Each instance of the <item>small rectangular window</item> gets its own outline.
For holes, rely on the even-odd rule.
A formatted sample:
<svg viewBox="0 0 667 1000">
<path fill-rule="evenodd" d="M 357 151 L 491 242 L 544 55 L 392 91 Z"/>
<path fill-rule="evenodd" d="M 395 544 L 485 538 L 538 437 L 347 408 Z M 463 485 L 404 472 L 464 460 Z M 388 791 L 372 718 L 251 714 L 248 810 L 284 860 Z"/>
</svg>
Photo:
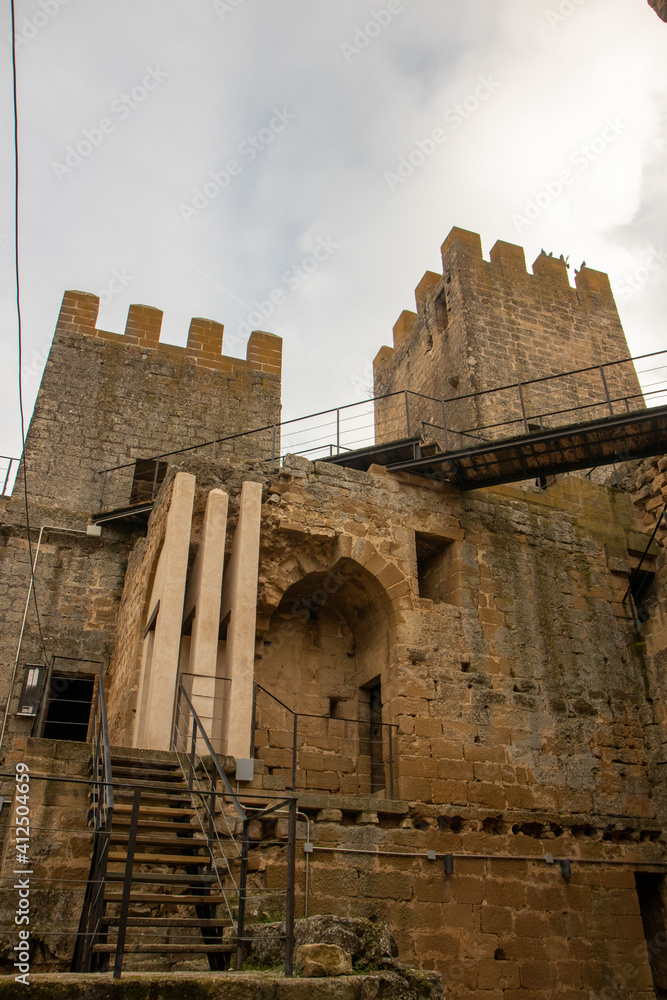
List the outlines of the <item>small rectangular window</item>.
<svg viewBox="0 0 667 1000">
<path fill-rule="evenodd" d="M 417 532 L 415 536 L 419 592 L 420 597 L 436 601 L 449 602 L 451 589 L 452 565 L 452 541 L 441 536 Z"/>
<path fill-rule="evenodd" d="M 48 707 L 45 720 L 43 736 L 47 738 L 86 742 L 94 688 L 94 677 L 75 677 L 53 673 L 51 679 Z"/>
<path fill-rule="evenodd" d="M 629 589 L 632 596 L 637 618 L 640 623 L 647 621 L 650 615 L 651 606 L 655 603 L 655 596 L 653 592 L 653 588 L 655 573 L 642 569 L 631 569 L 629 579 Z"/>
<path fill-rule="evenodd" d="M 130 505 L 148 502 L 154 499 L 166 475 L 168 463 L 155 460 L 136 460 L 130 498 Z"/>
</svg>

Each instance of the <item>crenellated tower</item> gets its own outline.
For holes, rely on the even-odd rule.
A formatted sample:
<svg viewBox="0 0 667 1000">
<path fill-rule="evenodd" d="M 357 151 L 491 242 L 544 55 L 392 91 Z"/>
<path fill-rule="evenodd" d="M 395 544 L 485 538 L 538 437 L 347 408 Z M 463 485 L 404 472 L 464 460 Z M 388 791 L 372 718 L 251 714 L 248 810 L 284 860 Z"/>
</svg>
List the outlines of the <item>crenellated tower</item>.
<svg viewBox="0 0 667 1000">
<path fill-rule="evenodd" d="M 249 337 L 245 360 L 222 355 L 224 325 L 200 317 L 191 320 L 186 348 L 159 342 L 163 311 L 143 305 L 130 305 L 124 335 L 98 329 L 99 296 L 70 290 L 64 296 L 52 344 L 32 418 L 25 451 L 31 494 L 37 501 L 92 513 L 100 499 L 101 470 L 280 422 L 282 339 L 258 330 Z M 219 448 L 250 458 L 265 458 L 271 451 L 271 432 L 228 442 Z M 132 481 L 131 467 L 124 477 L 117 476 L 119 507 L 127 502 Z"/>
<path fill-rule="evenodd" d="M 417 312 L 403 311 L 393 329 L 393 347 L 382 347 L 374 360 L 375 395 L 408 390 L 439 400 L 449 400 L 626 358 L 630 355 L 607 274 L 584 266 L 576 275 L 573 288 L 565 260 L 542 252 L 528 273 L 523 248 L 498 240 L 485 261 L 479 234 L 453 227 L 442 247 L 442 274 L 427 271 L 415 291 Z M 525 400 L 530 412 L 539 413 L 580 405 L 600 398 L 603 388 L 598 370 L 561 382 L 549 381 L 528 387 Z M 497 393 L 460 401 L 451 408 L 462 425 L 483 427 L 507 418 L 509 394 Z M 390 440 L 404 424 L 402 401 L 395 399 L 379 405 L 376 414 L 377 441 Z M 615 395 L 641 396 L 633 366 L 628 363 L 608 372 L 609 388 Z M 417 400 L 411 400 L 413 429 L 423 416 Z M 430 417 L 434 407 L 424 402 L 422 408 Z"/>
</svg>

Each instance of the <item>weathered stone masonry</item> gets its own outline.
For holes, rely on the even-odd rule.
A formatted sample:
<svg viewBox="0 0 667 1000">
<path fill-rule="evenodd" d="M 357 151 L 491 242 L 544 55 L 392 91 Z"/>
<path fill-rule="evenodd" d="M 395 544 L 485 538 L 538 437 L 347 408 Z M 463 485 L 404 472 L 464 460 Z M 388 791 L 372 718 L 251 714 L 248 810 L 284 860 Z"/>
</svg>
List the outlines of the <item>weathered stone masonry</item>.
<svg viewBox="0 0 667 1000">
<path fill-rule="evenodd" d="M 607 275 L 586 266 L 575 276 L 576 287 L 571 286 L 565 261 L 541 252 L 528 274 L 523 248 L 499 240 L 491 250 L 489 262 L 483 259 L 480 235 L 454 227 L 442 246 L 443 275 L 427 271 L 415 290 L 417 312 L 403 311 L 393 329 L 393 347 L 382 347 L 374 360 L 375 395 L 411 390 L 439 399 L 449 399 L 627 358 L 629 353 Z M 557 382 L 549 381 L 526 387 L 524 391 L 527 413 L 537 414 L 586 404 L 605 397 L 600 374 L 595 371 Z M 448 405 L 449 427 L 464 428 L 479 427 L 521 417 L 517 392 L 500 392 Z M 391 440 L 405 435 L 405 407 L 401 397 L 378 404 L 376 411 L 377 440 Z M 641 391 L 632 364 L 606 370 L 611 395 L 641 398 Z M 439 403 L 411 397 L 409 403 L 412 433 L 418 433 L 420 420 L 442 424 L 442 411 Z M 548 418 L 546 426 L 577 421 L 577 415 Z M 599 407 L 582 411 L 581 420 L 604 415 Z"/>
<path fill-rule="evenodd" d="M 292 709 L 321 717 L 300 723 L 296 774 L 299 808 L 311 820 L 308 900 L 303 855 L 297 870 L 299 912 L 378 917 L 390 923 L 403 959 L 441 971 L 451 1000 L 577 1000 L 611 996 L 654 1000 L 667 984 L 655 927 L 648 929 L 645 880 L 650 878 L 654 911 L 664 889 L 667 625 L 663 531 L 645 563 L 655 575 L 650 616 L 642 623 L 629 621 L 622 600 L 667 493 L 664 458 L 631 465 L 617 479 L 624 490 L 566 475 L 543 491 L 527 483 L 468 492 L 374 466 L 365 473 L 289 455 L 280 468 L 270 461 L 271 435 L 238 440 L 216 456 L 180 456 L 171 463 L 146 530 L 137 524 L 107 523 L 100 538 L 46 533 L 36 575 L 50 653 L 109 661 L 107 688 L 113 742 L 135 753 L 152 602 L 169 575 L 159 559 L 175 538 L 179 562 L 171 577 L 167 677 L 189 664 L 188 607 L 219 612 L 208 623 L 207 654 L 225 681 L 228 636 L 248 609 L 248 588 L 233 594 L 229 573 L 244 548 L 236 534 L 244 502 L 250 536 L 258 526 L 260 542 L 255 628 L 241 638 L 255 643 L 254 679 Z M 186 350 L 159 345 L 157 312 L 133 306 L 124 337 L 97 331 L 95 297 L 67 293 L 26 448 L 35 527 L 48 523 L 83 530 L 99 502 L 99 469 L 279 421 L 279 339 L 253 333 L 246 362 L 222 358 L 219 325 L 194 320 Z M 528 275 L 520 248 L 499 243 L 485 262 L 477 235 L 454 229 L 444 246 L 443 276 L 427 274 L 417 289 L 418 314 L 403 317 L 376 362 L 377 386 L 447 397 L 629 356 L 606 276 L 586 267 L 572 289 L 563 262 L 542 254 Z M 19 495 L 0 505 L 0 609 L 8 626 L 0 635 L 5 692 L 26 596 L 29 564 Z M 279 792 L 291 783 L 291 733 L 270 703 L 259 700 L 252 793 Z M 29 723 L 11 716 L 7 762 L 28 755 L 37 771 L 85 772 L 83 756 L 47 741 L 28 739 Z M 36 804 L 40 820 L 49 802 L 63 828 L 86 810 L 82 796 L 52 786 Z M 56 840 L 47 862 L 76 874 L 85 869 L 85 843 Z M 203 592 L 202 545 L 215 543 L 223 581 Z M 285 885 L 284 859 L 279 856 L 252 874 L 270 889 Z M 378 439 L 393 437 L 398 414 L 387 405 L 377 408 Z M 67 965 L 67 938 L 44 945 L 44 964 Z M 42 655 L 30 615 L 20 665 Z M 636 376 L 628 365 L 611 385 L 619 394 L 638 392 Z M 563 390 L 562 406 L 587 397 L 592 384 L 585 379 Z M 386 726 L 393 729 L 395 800 L 390 799 Z M 76 918 L 74 897 L 46 908 L 65 922 Z M 170 691 L 160 690 L 163 738 L 168 739 Z M 224 505 L 226 527 L 211 528 L 213 504 Z M 256 823 L 252 837 L 271 839 L 276 829 Z M 385 727 L 371 746 L 373 711 Z M 491 403 L 472 417 L 493 420 Z"/>
<path fill-rule="evenodd" d="M 100 500 L 102 469 L 280 422 L 281 338 L 255 331 L 249 339 L 246 360 L 222 356 L 223 326 L 210 320 L 192 319 L 185 349 L 158 342 L 163 312 L 144 306 L 131 306 L 124 336 L 96 329 L 99 297 L 79 292 L 66 292 L 25 445 L 32 497 L 61 504 L 92 514 Z M 106 496 L 107 507 L 128 504 L 132 470 L 110 476 Z M 271 433 L 227 444 L 226 448 L 253 455 L 271 447 Z"/>
</svg>

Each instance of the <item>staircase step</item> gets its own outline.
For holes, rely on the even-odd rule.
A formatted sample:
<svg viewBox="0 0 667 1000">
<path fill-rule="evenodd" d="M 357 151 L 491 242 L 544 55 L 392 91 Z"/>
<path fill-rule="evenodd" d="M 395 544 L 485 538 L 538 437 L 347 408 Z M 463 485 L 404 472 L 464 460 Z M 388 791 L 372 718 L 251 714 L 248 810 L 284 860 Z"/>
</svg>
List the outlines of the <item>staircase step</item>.
<svg viewBox="0 0 667 1000">
<path fill-rule="evenodd" d="M 138 845 L 173 848 L 183 850 L 190 850 L 193 848 L 207 848 L 208 842 L 200 837 L 196 838 L 191 836 L 178 838 L 179 837 L 161 837 L 142 834 L 138 834 L 136 841 Z M 115 831 L 112 830 L 110 840 L 112 844 L 119 844 L 126 843 L 130 836 L 129 832 Z M 191 828 L 193 834 L 196 828 Z"/>
<path fill-rule="evenodd" d="M 176 770 L 180 771 L 180 764 L 173 762 L 162 762 L 137 758 L 121 756 L 117 756 L 111 753 L 112 772 L 117 767 L 127 767 L 141 769 L 158 770 L 167 772 Z"/>
<path fill-rule="evenodd" d="M 143 873 L 134 871 L 133 884 L 151 884 L 180 886 L 191 888 L 196 885 L 208 886 L 218 882 L 218 877 L 214 872 L 192 874 L 166 873 Z M 106 880 L 110 882 L 124 882 L 124 871 L 107 871 Z"/>
<path fill-rule="evenodd" d="M 197 815 L 196 810 L 191 808 L 181 807 L 173 807 L 152 805 L 142 800 L 142 804 L 140 804 L 140 818 L 146 811 L 152 814 L 174 818 L 181 816 L 187 816 L 192 817 Z M 114 803 L 114 820 L 117 814 L 131 814 L 133 805 L 125 803 Z"/>
<path fill-rule="evenodd" d="M 209 857 L 201 855 L 178 855 L 143 853 L 136 852 L 134 856 L 134 865 L 144 864 L 185 866 L 187 864 L 204 864 L 209 862 Z M 110 850 L 108 857 L 109 863 L 126 863 L 127 859 L 127 853 L 125 852 Z"/>
<path fill-rule="evenodd" d="M 167 917 L 160 918 L 129 915 L 127 921 L 127 927 L 147 927 L 156 929 L 177 927 L 196 928 L 210 928 L 214 929 L 231 925 L 231 920 L 219 920 L 215 918 L 189 918 Z M 102 926 L 115 927 L 120 923 L 120 917 L 104 916 L 101 921 Z"/>
<path fill-rule="evenodd" d="M 136 769 L 124 767 L 118 767 L 113 769 L 112 774 L 112 780 L 115 781 L 125 782 L 128 778 L 135 779 L 139 783 L 147 783 L 155 781 L 162 783 L 171 785 L 175 782 L 180 783 L 184 783 L 184 778 L 181 771 L 175 772 L 163 772 L 145 769 Z"/>
<path fill-rule="evenodd" d="M 164 800 L 172 802 L 185 802 L 190 803 L 191 798 L 186 787 L 176 787 L 172 789 L 164 785 L 155 785 L 147 786 L 141 783 L 142 792 L 141 797 L 141 802 L 148 801 Z M 134 797 L 134 789 L 128 785 L 125 787 L 118 787 L 114 786 L 114 800 L 128 800 L 132 801 Z"/>
<path fill-rule="evenodd" d="M 159 832 L 180 833 L 181 829 L 185 833 L 196 833 L 201 834 L 201 826 L 175 820 L 170 821 L 162 820 L 152 820 L 146 817 L 142 810 L 140 812 L 139 823 L 142 831 L 152 830 Z M 123 813 L 117 816 L 114 812 L 113 823 L 113 830 L 126 837 L 128 833 L 131 820 L 130 814 Z"/>
<path fill-rule="evenodd" d="M 225 897 L 221 895 L 176 894 L 164 893 L 140 893 L 130 892 L 130 903 L 161 904 L 167 906 L 204 905 L 216 906 L 225 903 Z M 122 903 L 122 893 L 112 893 L 105 893 L 104 900 L 109 903 Z M 225 920 L 217 921 L 225 925 Z"/>
<path fill-rule="evenodd" d="M 231 954 L 236 952 L 236 944 L 205 944 L 201 943 L 165 945 L 127 942 L 124 949 L 125 954 L 180 954 L 197 953 L 208 954 L 212 953 Z M 94 944 L 92 951 L 97 954 L 114 954 L 116 950 L 116 944 Z"/>
</svg>

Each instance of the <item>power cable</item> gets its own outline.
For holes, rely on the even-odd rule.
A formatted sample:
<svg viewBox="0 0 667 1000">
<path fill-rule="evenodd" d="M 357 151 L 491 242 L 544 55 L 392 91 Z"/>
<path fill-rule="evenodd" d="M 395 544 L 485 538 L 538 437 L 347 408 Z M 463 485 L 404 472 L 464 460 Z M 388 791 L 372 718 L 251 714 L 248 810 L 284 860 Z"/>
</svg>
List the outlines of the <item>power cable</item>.
<svg viewBox="0 0 667 1000">
<path fill-rule="evenodd" d="M 14 147 L 14 215 L 15 219 L 14 232 L 16 301 L 18 342 L 18 387 L 22 451 L 23 487 L 32 592 L 39 637 L 45 666 L 48 664 L 48 656 L 44 640 L 38 606 L 35 584 L 29 511 L 27 478 L 25 444 L 26 440 L 22 382 L 22 327 L 19 258 L 19 154 L 18 131 L 17 86 L 16 56 L 15 1 L 10 0 L 11 16 L 12 60 L 13 125 Z"/>
</svg>

